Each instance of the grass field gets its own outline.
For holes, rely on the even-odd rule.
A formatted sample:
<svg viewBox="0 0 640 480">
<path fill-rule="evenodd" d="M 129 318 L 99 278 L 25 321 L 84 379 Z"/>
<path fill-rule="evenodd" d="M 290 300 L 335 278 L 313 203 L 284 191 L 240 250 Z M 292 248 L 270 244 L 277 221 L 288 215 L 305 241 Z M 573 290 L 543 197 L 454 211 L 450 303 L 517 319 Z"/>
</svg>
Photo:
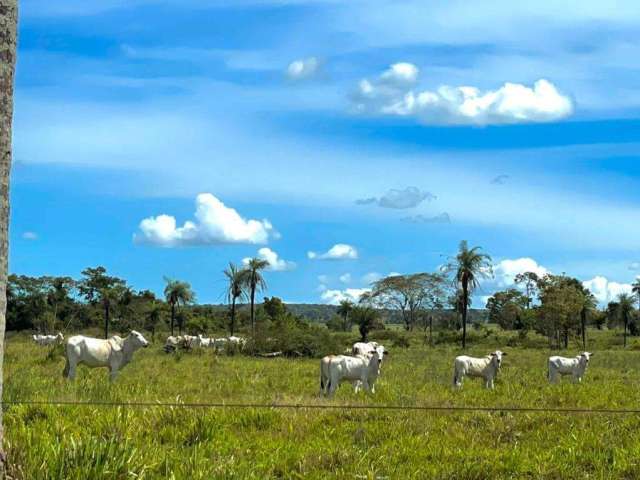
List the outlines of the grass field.
<svg viewBox="0 0 640 480">
<path fill-rule="evenodd" d="M 178 479 L 303 478 L 403 479 L 412 478 L 497 479 L 506 478 L 640 478 L 640 417 L 633 415 L 599 415 L 544 413 L 440 413 L 411 411 L 337 410 L 131 408 L 28 406 L 5 406 L 6 441 L 13 478 L 27 479 L 174 478 Z M 47 357 L 48 350 L 32 345 L 25 336 L 8 339 L 5 366 L 5 400 L 157 401 L 170 402 L 251 402 L 321 404 L 356 404 L 640 408 L 640 351 L 619 349 L 611 332 L 593 332 L 591 350 L 596 352 L 583 384 L 548 385 L 544 375 L 548 348 L 505 347 L 507 336 L 494 335 L 470 346 L 470 354 L 484 354 L 498 347 L 509 353 L 494 391 L 483 390 L 479 381 L 468 380 L 461 391 L 452 391 L 452 359 L 460 351 L 452 345 L 424 346 L 420 338 L 413 338 L 410 349 L 395 348 L 385 363 L 375 396 L 355 395 L 349 385 L 342 385 L 333 401 L 318 398 L 318 359 L 257 359 L 240 356 L 216 356 L 211 352 L 165 355 L 158 344 L 138 353 L 114 384 L 109 384 L 107 370 L 80 369 L 75 384 L 62 379 L 63 357 Z"/>
</svg>

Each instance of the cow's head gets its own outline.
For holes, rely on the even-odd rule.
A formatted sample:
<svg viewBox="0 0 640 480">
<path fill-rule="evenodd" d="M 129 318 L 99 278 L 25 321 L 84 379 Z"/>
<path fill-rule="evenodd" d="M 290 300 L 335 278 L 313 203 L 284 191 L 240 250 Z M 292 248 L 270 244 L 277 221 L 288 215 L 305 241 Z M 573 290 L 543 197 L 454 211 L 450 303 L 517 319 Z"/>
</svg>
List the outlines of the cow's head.
<svg viewBox="0 0 640 480">
<path fill-rule="evenodd" d="M 143 347 L 145 348 L 149 346 L 149 342 L 146 340 L 142 334 L 134 330 L 130 331 L 130 336 L 133 340 L 134 344 L 138 347 Z"/>
<path fill-rule="evenodd" d="M 500 368 L 502 361 L 502 357 L 507 355 L 508 354 L 499 350 L 496 350 L 490 354 L 493 363 L 494 362 L 498 368 L 499 366 Z"/>
<path fill-rule="evenodd" d="M 580 362 L 585 363 L 583 364 L 588 364 L 591 356 L 595 354 L 588 352 L 582 352 L 580 355 Z"/>
</svg>

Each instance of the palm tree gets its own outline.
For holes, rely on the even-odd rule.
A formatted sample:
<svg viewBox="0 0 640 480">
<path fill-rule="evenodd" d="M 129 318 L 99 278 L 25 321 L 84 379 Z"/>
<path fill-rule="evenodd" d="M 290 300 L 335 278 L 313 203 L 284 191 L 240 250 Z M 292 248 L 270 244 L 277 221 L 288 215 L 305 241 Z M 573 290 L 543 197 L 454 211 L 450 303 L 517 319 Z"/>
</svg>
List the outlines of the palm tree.
<svg viewBox="0 0 640 480">
<path fill-rule="evenodd" d="M 639 277 L 635 279 L 637 280 L 632 284 L 632 292 L 637 295 L 638 303 L 638 307 L 640 310 L 640 277 Z"/>
<path fill-rule="evenodd" d="M 618 296 L 618 314 L 622 321 L 624 330 L 623 341 L 623 346 L 626 347 L 627 345 L 627 334 L 630 317 L 633 311 L 634 307 L 634 300 L 631 294 L 623 293 Z"/>
<path fill-rule="evenodd" d="M 166 285 L 164 291 L 165 298 L 171 309 L 171 321 L 170 325 L 172 337 L 174 334 L 174 327 L 176 315 L 176 306 L 190 304 L 195 300 L 195 295 L 193 292 L 189 283 L 165 278 Z M 180 323 L 179 328 L 180 335 L 182 332 L 182 326 Z"/>
<path fill-rule="evenodd" d="M 455 270 L 455 279 L 462 292 L 462 298 L 461 298 L 463 334 L 462 339 L 462 349 L 466 348 L 466 330 L 468 307 L 472 292 L 479 286 L 479 279 L 492 276 L 491 256 L 480 252 L 481 247 L 476 247 L 469 249 L 467 241 L 462 241 L 459 247 L 459 251 L 451 267 Z"/>
<path fill-rule="evenodd" d="M 17 0 L 0 0 L 0 398 L 2 398 L 3 377 L 2 372 L 6 320 L 8 265 L 8 255 L 9 241 L 8 237 L 9 219 L 9 191 L 12 143 L 13 93 L 16 55 L 17 21 Z M 3 449 L 2 409 L 0 409 L 0 478 L 4 478 L 5 470 L 5 457 Z"/>
<path fill-rule="evenodd" d="M 269 262 L 265 260 L 257 258 L 253 258 L 248 260 L 246 265 L 242 272 L 243 283 L 249 293 L 250 307 L 250 314 L 252 331 L 252 335 L 255 336 L 255 295 L 257 291 L 261 291 L 267 288 L 266 282 L 261 273 L 261 270 L 265 269 L 269 264 Z"/>
<path fill-rule="evenodd" d="M 228 283 L 226 294 L 228 302 L 230 305 L 230 335 L 233 336 L 235 329 L 235 324 L 236 304 L 237 300 L 245 296 L 243 277 L 243 271 L 239 269 L 236 265 L 230 262 L 228 268 L 223 271 L 223 272 L 227 279 Z"/>
<path fill-rule="evenodd" d="M 351 331 L 351 326 L 349 322 L 349 316 L 353 310 L 354 306 L 353 302 L 347 299 L 340 301 L 340 304 L 337 309 L 337 313 L 343 318 L 344 331 Z"/>
</svg>

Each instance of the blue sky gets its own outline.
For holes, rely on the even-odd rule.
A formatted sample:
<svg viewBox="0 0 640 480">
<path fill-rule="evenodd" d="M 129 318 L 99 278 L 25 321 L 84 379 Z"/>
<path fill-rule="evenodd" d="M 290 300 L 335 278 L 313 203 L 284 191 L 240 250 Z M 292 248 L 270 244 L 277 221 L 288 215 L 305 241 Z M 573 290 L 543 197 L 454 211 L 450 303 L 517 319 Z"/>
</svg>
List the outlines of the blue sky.
<svg viewBox="0 0 640 480">
<path fill-rule="evenodd" d="M 224 286 L 221 271 L 230 262 L 261 254 L 272 262 L 268 293 L 294 302 L 332 302 L 357 295 L 380 275 L 435 270 L 464 238 L 493 255 L 497 275 L 477 292 L 475 307 L 495 289 L 510 286 L 515 273 L 527 269 L 571 274 L 585 281 L 603 303 L 616 296 L 640 273 L 640 87 L 640 11 L 632 1 L 617 3 L 615 10 L 600 2 L 488 2 L 372 1 L 272 0 L 254 1 L 142 0 L 66 1 L 22 0 L 15 112 L 11 270 L 16 273 L 77 275 L 85 266 L 103 265 L 138 288 L 162 291 L 163 275 L 191 282 L 201 302 L 221 302 Z"/>
</svg>

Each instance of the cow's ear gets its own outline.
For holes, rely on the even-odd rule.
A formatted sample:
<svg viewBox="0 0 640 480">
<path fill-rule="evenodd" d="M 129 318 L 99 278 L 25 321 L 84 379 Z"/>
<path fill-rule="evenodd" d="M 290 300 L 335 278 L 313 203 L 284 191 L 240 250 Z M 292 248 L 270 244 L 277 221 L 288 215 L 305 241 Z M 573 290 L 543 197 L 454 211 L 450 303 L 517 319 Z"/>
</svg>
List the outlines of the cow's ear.
<svg viewBox="0 0 640 480">
<path fill-rule="evenodd" d="M 491 357 L 495 357 L 496 356 L 495 352 L 492 352 L 490 355 Z"/>
<path fill-rule="evenodd" d="M 506 352 L 502 352 L 502 356 L 507 356 L 507 353 Z"/>
<path fill-rule="evenodd" d="M 386 349 L 384 351 L 385 356 L 386 355 L 390 355 L 390 351 Z"/>
<path fill-rule="evenodd" d="M 591 356 L 596 355 L 594 353 L 588 352 L 589 356 Z"/>
</svg>

